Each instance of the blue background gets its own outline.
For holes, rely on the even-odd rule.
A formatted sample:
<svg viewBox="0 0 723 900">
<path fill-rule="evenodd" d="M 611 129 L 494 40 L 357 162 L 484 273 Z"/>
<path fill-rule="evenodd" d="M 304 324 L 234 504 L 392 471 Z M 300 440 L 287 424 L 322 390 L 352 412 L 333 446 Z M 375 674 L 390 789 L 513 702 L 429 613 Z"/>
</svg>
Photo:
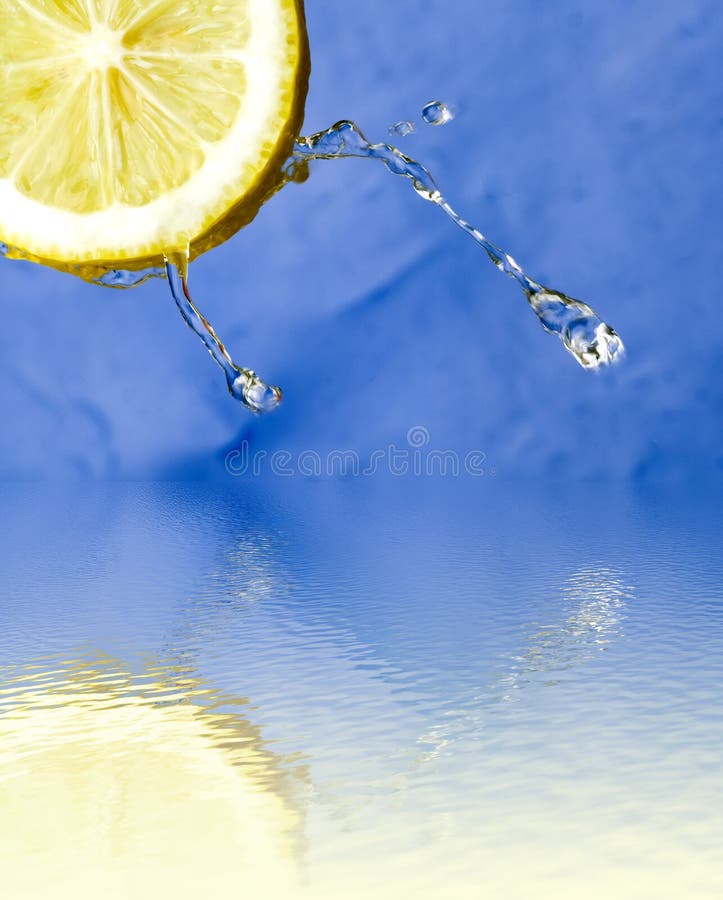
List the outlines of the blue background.
<svg viewBox="0 0 723 900">
<path fill-rule="evenodd" d="M 247 700 L 239 714 L 261 733 L 263 746 L 302 787 L 301 865 L 316 897 L 333 870 L 367 896 L 428 895 L 471 885 L 491 896 L 623 896 L 643 884 L 660 897 L 721 898 L 720 854 L 723 720 L 718 699 L 723 663 L 721 525 L 723 324 L 719 296 L 723 114 L 723 20 L 716 2 L 558 2 L 454 0 L 309 0 L 307 8 L 314 65 L 305 133 L 354 117 L 371 139 L 385 139 L 390 123 L 415 118 L 419 130 L 398 144 L 428 165 L 453 204 L 543 283 L 590 302 L 622 334 L 629 352 L 622 365 L 598 375 L 583 371 L 539 325 L 516 287 L 437 211 L 377 165 L 353 160 L 317 164 L 308 183 L 283 190 L 240 235 L 193 266 L 195 297 L 238 360 L 286 389 L 281 411 L 258 419 L 229 398 L 221 373 L 182 322 L 163 282 L 115 293 L 30 264 L 0 261 L 0 478 L 117 478 L 124 483 L 6 484 L 1 489 L 0 683 L 10 704 L 17 702 L 6 673 L 25 662 L 61 685 L 69 663 L 115 659 L 138 675 L 169 662 L 212 691 Z M 412 426 L 427 428 L 431 449 L 482 450 L 497 478 L 243 479 L 227 475 L 223 459 L 246 439 L 255 451 L 355 449 L 361 455 L 406 442 Z M 457 105 L 457 119 L 441 130 L 419 124 L 419 110 L 434 97 Z M 110 873 L 122 881 L 127 856 Z"/>
<path fill-rule="evenodd" d="M 175 478 L 222 472 L 225 453 L 246 437 L 257 447 L 319 450 L 351 447 L 362 453 L 403 440 L 410 426 L 425 425 L 436 447 L 483 450 L 499 475 L 520 478 L 720 479 L 723 468 L 720 417 L 723 406 L 723 326 L 719 297 L 723 139 L 723 20 L 716 2 L 523 2 L 519 0 L 403 0 L 357 4 L 310 0 L 307 11 L 314 66 L 305 127 L 306 134 L 346 117 L 355 119 L 371 139 L 386 139 L 388 125 L 402 118 L 417 119 L 425 101 L 440 98 L 458 106 L 458 117 L 444 129 L 419 126 L 416 136 L 398 139 L 403 150 L 427 163 L 454 205 L 519 260 L 534 278 L 591 303 L 621 333 L 629 352 L 622 366 L 599 377 L 583 371 L 537 323 L 514 284 L 500 275 L 448 221 L 379 167 L 360 161 L 319 163 L 307 184 L 286 189 L 264 208 L 254 224 L 194 266 L 191 280 L 197 299 L 238 360 L 285 388 L 286 400 L 280 413 L 257 420 L 228 397 L 221 374 L 182 323 L 161 281 L 126 293 L 107 291 L 32 265 L 8 262 L 1 265 L 0 408 L 0 475 L 8 478 L 88 476 Z"/>
</svg>

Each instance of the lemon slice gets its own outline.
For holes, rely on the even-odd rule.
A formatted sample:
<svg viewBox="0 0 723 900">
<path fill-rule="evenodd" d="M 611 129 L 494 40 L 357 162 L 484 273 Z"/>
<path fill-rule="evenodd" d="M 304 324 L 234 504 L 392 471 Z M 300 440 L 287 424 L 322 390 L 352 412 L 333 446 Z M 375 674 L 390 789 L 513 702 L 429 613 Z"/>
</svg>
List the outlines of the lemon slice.
<svg viewBox="0 0 723 900">
<path fill-rule="evenodd" d="M 253 218 L 264 200 L 280 185 L 282 166 L 300 129 L 308 78 L 308 51 L 302 0 L 0 0 L 0 98 L 0 238 L 17 255 L 86 275 L 110 266 L 138 269 L 157 264 L 164 254 L 190 251 L 191 258 L 220 243 Z"/>
</svg>

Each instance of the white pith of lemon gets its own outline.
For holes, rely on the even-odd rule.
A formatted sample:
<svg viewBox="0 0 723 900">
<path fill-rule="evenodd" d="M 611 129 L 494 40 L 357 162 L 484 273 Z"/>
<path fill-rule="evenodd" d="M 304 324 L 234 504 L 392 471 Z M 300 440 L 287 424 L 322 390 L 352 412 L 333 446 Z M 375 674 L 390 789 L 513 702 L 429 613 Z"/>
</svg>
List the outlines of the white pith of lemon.
<svg viewBox="0 0 723 900">
<path fill-rule="evenodd" d="M 306 40 L 301 2 L 291 0 L 0 0 L 0 103 L 0 239 L 29 257 L 59 265 L 105 262 L 115 264 L 157 261 L 162 254 L 184 251 L 202 238 L 210 246 L 229 236 L 222 222 L 248 198 L 259 207 L 263 185 L 276 177 L 298 127 L 306 84 Z M 219 240 L 207 236 L 218 228 Z M 245 210 L 246 222 L 256 212 Z"/>
</svg>

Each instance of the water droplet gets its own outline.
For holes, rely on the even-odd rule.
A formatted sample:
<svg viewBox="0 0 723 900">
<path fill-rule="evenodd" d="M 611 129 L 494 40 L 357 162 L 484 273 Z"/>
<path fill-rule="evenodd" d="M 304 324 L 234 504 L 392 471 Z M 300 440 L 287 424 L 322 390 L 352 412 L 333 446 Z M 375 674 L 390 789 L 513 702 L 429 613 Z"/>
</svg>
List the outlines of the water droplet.
<svg viewBox="0 0 723 900">
<path fill-rule="evenodd" d="M 391 126 L 388 131 L 390 135 L 405 137 L 415 132 L 416 128 L 413 122 L 404 120 L 406 121 L 400 121 Z"/>
<path fill-rule="evenodd" d="M 229 383 L 229 390 L 234 397 L 244 403 L 248 408 L 257 413 L 267 413 L 273 411 L 280 405 L 282 398 L 282 392 L 279 387 L 266 385 L 252 370 L 241 370 L 233 381 Z"/>
<path fill-rule="evenodd" d="M 584 368 L 597 368 L 612 362 L 624 353 L 624 345 L 615 331 L 594 315 L 576 319 L 569 323 L 564 330 L 562 337 L 563 342 L 567 348 Z"/>
<path fill-rule="evenodd" d="M 8 245 L 1 241 L 0 242 L 0 256 L 4 257 L 8 255 L 9 249 Z"/>
<path fill-rule="evenodd" d="M 455 118 L 455 112 L 454 108 L 440 101 L 432 101 L 425 105 L 422 110 L 422 118 L 426 124 L 437 127 L 445 125 Z"/>
<path fill-rule="evenodd" d="M 555 291 L 536 286 L 536 288 L 527 292 L 528 300 L 546 331 L 558 335 L 565 347 L 584 368 L 595 368 L 612 363 L 624 355 L 624 345 L 617 333 L 609 326 L 586 304 Z"/>
</svg>

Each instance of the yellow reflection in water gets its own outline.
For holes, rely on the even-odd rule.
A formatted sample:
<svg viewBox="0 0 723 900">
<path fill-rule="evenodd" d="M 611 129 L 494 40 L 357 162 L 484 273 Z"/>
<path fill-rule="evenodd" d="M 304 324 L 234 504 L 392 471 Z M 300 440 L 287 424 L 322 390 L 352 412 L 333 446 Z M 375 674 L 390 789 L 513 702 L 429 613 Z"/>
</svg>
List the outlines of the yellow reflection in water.
<svg viewBox="0 0 723 900">
<path fill-rule="evenodd" d="M 0 872 L 2 896 L 14 900 L 41 898 L 186 898 L 232 896 L 284 896 L 294 893 L 299 879 L 295 855 L 302 819 L 279 761 L 263 747 L 258 731 L 239 714 L 226 712 L 230 703 L 177 669 L 154 669 L 138 677 L 109 659 L 0 673 Z"/>
</svg>

